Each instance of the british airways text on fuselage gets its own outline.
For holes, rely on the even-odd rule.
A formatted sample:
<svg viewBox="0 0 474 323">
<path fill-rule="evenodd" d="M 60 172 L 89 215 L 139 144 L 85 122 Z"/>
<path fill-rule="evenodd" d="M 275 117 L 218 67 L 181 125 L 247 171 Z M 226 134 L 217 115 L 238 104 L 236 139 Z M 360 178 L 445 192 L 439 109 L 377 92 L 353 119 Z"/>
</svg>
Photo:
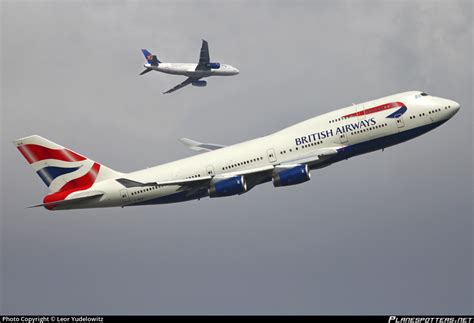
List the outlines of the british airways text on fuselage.
<svg viewBox="0 0 474 323">
<path fill-rule="evenodd" d="M 375 118 L 371 118 L 366 120 L 361 120 L 355 123 L 352 123 L 337 127 L 338 128 L 333 128 L 317 132 L 301 137 L 295 138 L 295 143 L 297 146 L 332 137 L 332 136 L 353 131 L 375 125 L 377 124 Z"/>
</svg>

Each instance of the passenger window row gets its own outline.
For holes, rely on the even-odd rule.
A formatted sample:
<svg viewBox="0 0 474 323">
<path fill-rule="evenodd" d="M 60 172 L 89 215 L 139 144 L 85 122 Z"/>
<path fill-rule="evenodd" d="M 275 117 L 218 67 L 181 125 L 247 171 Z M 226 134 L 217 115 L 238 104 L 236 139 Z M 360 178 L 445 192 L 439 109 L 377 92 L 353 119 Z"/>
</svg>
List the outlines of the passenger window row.
<svg viewBox="0 0 474 323">
<path fill-rule="evenodd" d="M 316 141 L 318 142 L 313 142 L 309 144 L 302 145 L 301 148 L 307 148 L 311 146 L 319 145 L 323 143 L 323 141 Z"/>
<path fill-rule="evenodd" d="M 154 185 L 156 186 L 151 186 L 141 190 L 134 192 L 131 193 L 131 195 L 136 195 L 146 192 L 158 189 L 158 188 L 162 186 L 159 185 Z"/>
<path fill-rule="evenodd" d="M 287 152 L 286 150 L 282 150 L 284 151 L 280 151 L 281 156 L 282 154 L 286 154 Z M 288 152 L 289 152 L 293 152 L 292 151 L 291 147 Z"/>
<path fill-rule="evenodd" d="M 437 112 L 440 112 L 441 111 L 440 107 L 439 109 L 432 110 L 427 113 L 432 114 L 433 114 Z"/>
<path fill-rule="evenodd" d="M 329 123 L 333 123 L 344 120 L 344 119 L 348 119 L 345 117 L 339 117 L 341 118 L 334 119 L 329 121 Z"/>
<path fill-rule="evenodd" d="M 257 158 L 256 158 L 241 162 L 234 164 L 229 165 L 221 168 L 223 169 L 221 170 L 228 170 L 237 167 L 249 164 L 256 162 L 260 160 L 263 160 L 263 157 L 259 157 Z"/>
<path fill-rule="evenodd" d="M 352 135 L 358 134 L 370 131 L 381 128 L 388 126 L 388 124 L 386 123 L 382 124 L 381 124 L 371 127 L 360 130 L 354 131 L 356 132 L 351 132 L 351 136 Z"/>
</svg>

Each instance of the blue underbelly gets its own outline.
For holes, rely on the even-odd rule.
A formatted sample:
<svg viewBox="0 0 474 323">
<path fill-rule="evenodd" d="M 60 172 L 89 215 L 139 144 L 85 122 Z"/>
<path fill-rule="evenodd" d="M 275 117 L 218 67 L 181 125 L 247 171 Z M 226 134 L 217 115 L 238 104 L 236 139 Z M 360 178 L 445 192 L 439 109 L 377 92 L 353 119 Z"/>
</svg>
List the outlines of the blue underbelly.
<svg viewBox="0 0 474 323">
<path fill-rule="evenodd" d="M 145 201 L 133 203 L 126 206 L 146 205 L 159 204 L 164 204 L 181 202 L 198 199 L 208 196 L 207 189 L 202 189 L 190 194 L 189 191 L 182 191 L 178 192 L 168 195 L 152 199 Z"/>
<path fill-rule="evenodd" d="M 422 126 L 397 133 L 356 144 L 350 145 L 346 147 L 339 149 L 337 155 L 323 162 L 316 165 L 312 168 L 319 168 L 327 166 L 333 163 L 363 154 L 389 147 L 412 139 L 432 130 L 446 122 L 447 120 L 441 121 Z"/>
<path fill-rule="evenodd" d="M 363 154 L 378 150 L 401 143 L 414 138 L 432 130 L 448 120 L 444 120 L 442 121 L 433 123 L 394 134 L 374 139 L 364 142 L 347 146 L 338 150 L 338 154 L 335 156 L 312 167 L 312 169 L 324 167 L 339 161 Z M 144 201 L 131 204 L 127 206 L 175 203 L 203 198 L 208 196 L 207 188 L 204 188 L 196 192 L 182 191 L 168 195 Z M 261 183 L 271 180 L 271 177 L 262 181 Z"/>
</svg>

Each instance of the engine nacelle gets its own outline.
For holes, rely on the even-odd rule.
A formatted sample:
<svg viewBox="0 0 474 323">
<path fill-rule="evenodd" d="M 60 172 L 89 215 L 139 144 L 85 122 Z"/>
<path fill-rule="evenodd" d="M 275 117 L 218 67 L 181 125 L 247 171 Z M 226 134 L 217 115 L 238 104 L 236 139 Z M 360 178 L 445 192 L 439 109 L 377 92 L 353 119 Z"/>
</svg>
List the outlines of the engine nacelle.
<svg viewBox="0 0 474 323">
<path fill-rule="evenodd" d="M 220 180 L 212 183 L 208 190 L 209 195 L 212 199 L 212 197 L 222 197 L 234 195 L 243 193 L 247 191 L 247 185 L 244 176 L 236 176 L 229 178 Z"/>
<path fill-rule="evenodd" d="M 273 183 L 274 187 L 286 186 L 298 184 L 305 182 L 310 180 L 310 173 L 308 165 L 304 164 L 306 165 L 301 165 L 291 168 L 286 169 L 279 171 L 273 175 Z"/>
<path fill-rule="evenodd" d="M 220 63 L 216 63 L 210 62 L 211 63 L 207 63 L 206 65 L 208 68 L 215 69 L 219 69 L 220 67 Z"/>
<path fill-rule="evenodd" d="M 195 80 L 197 81 L 193 81 L 192 84 L 194 86 L 201 87 L 205 87 L 207 85 L 207 81 L 203 80 Z"/>
</svg>

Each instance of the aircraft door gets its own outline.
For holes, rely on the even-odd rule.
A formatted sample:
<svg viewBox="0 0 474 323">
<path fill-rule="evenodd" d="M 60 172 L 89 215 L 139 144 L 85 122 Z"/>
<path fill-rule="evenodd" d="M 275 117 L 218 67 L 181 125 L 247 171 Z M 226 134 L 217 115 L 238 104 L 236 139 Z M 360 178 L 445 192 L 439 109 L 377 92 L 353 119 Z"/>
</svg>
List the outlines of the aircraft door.
<svg viewBox="0 0 474 323">
<path fill-rule="evenodd" d="M 120 194 L 122 201 L 122 205 L 123 205 L 127 204 L 130 200 L 129 193 L 128 195 L 128 190 L 126 189 L 122 189 L 121 191 L 120 189 Z"/>
<path fill-rule="evenodd" d="M 348 139 L 346 134 L 345 133 L 341 133 L 339 136 L 340 141 L 343 145 L 344 144 L 348 143 Z"/>
<path fill-rule="evenodd" d="M 267 156 L 270 163 L 276 162 L 277 160 L 276 155 L 273 148 L 267 150 Z"/>
<path fill-rule="evenodd" d="M 208 165 L 206 168 L 206 171 L 209 176 L 214 176 L 215 174 L 214 169 L 212 165 Z"/>
<path fill-rule="evenodd" d="M 403 128 L 405 125 L 403 118 L 403 116 L 398 116 L 400 117 L 396 118 L 396 124 L 398 129 Z"/>
</svg>

